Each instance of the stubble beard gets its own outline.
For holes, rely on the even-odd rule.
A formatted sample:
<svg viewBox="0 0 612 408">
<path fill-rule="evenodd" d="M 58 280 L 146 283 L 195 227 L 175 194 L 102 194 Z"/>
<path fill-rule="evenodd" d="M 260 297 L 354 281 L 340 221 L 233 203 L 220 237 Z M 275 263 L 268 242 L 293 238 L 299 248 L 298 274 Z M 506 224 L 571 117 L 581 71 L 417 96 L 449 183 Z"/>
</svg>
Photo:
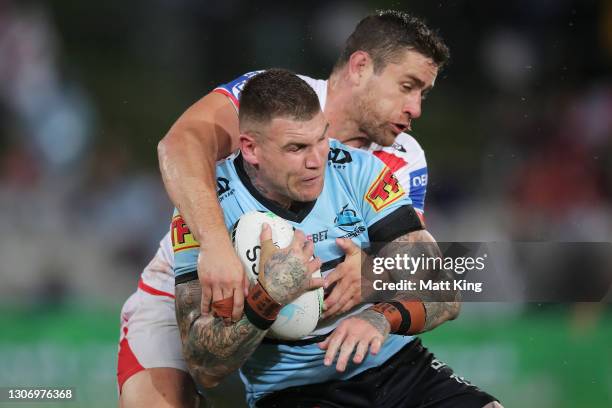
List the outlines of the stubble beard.
<svg viewBox="0 0 612 408">
<path fill-rule="evenodd" d="M 356 116 L 355 116 L 359 131 L 365 133 L 366 137 L 372 142 L 382 146 L 388 146 L 393 144 L 395 137 L 390 136 L 386 131 L 387 126 L 383 120 L 382 121 L 370 107 L 375 106 L 376 102 L 369 93 L 360 98 L 357 102 Z"/>
</svg>

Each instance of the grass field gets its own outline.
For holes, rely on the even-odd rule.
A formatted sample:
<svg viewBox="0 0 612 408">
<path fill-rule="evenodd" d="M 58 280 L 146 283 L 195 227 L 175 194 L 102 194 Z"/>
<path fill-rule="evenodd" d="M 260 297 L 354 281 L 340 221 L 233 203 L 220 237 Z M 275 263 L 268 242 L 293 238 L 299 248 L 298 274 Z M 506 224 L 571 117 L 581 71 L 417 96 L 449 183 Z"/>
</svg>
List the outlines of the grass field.
<svg viewBox="0 0 612 408">
<path fill-rule="evenodd" d="M 499 397 L 506 407 L 607 408 L 612 406 L 612 318 L 608 311 L 587 327 L 575 326 L 569 318 L 571 312 L 567 307 L 555 306 L 514 316 L 482 319 L 466 316 L 443 326 L 423 336 L 424 343 L 443 361 L 449 364 L 459 374 Z M 85 308 L 81 305 L 51 309 L 30 309 L 0 308 L 0 387 L 17 386 L 54 386 L 75 387 L 76 401 L 63 403 L 0 403 L 1 407 L 116 407 L 115 365 L 118 331 L 118 309 Z M 234 391 L 231 401 L 226 396 L 231 384 L 213 393 L 217 407 L 234 407 L 243 398 Z"/>
</svg>

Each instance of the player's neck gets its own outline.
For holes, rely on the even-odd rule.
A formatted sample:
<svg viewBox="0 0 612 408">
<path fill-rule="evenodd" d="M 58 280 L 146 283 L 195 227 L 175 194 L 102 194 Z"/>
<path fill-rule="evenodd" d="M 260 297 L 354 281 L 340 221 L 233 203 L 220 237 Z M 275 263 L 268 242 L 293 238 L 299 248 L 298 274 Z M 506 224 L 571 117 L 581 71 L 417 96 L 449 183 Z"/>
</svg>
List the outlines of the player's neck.
<svg viewBox="0 0 612 408">
<path fill-rule="evenodd" d="M 261 181 L 261 175 L 258 169 L 257 169 L 249 163 L 243 160 L 243 167 L 251 183 L 259 193 L 267 199 L 274 202 L 279 206 L 286 209 L 290 208 L 292 204 L 292 200 L 279 194 L 276 194 L 272 189 L 267 187 L 265 182 Z"/>
<path fill-rule="evenodd" d="M 344 71 L 333 72 L 327 83 L 327 91 L 326 104 L 324 114 L 330 126 L 328 130 L 329 135 L 343 143 L 356 147 L 364 147 L 371 143 L 364 133 L 359 129 L 359 125 L 355 119 L 355 101 L 350 87 L 345 78 L 343 78 Z"/>
</svg>

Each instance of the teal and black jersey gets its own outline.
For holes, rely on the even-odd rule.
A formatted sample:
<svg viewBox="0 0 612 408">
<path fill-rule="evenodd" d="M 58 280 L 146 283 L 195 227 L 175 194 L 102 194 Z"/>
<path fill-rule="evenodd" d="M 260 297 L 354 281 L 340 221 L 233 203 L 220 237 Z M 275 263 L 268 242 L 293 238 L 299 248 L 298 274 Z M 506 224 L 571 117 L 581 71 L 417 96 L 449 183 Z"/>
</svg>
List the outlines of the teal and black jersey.
<svg viewBox="0 0 612 408">
<path fill-rule="evenodd" d="M 418 219 L 411 205 L 411 201 L 391 170 L 380 159 L 365 151 L 352 148 L 330 139 L 330 151 L 322 193 L 315 201 L 295 204 L 288 210 L 265 198 L 251 183 L 244 170 L 242 156 L 238 153 L 219 163 L 216 169 L 218 198 L 224 213 L 226 225 L 229 231 L 242 214 L 253 210 L 270 211 L 287 220 L 297 229 L 301 229 L 314 244 L 314 253 L 324 262 L 320 272 L 325 276 L 342 260 L 343 252 L 335 243 L 335 239 L 341 237 L 351 238 L 357 245 L 366 245 L 373 241 L 388 242 L 410 231 Z M 315 344 L 303 346 L 293 346 L 285 344 L 262 344 L 241 369 L 241 374 L 245 382 L 250 404 L 265 393 L 293 386 L 341 378 L 348 378 L 366 369 L 379 365 L 412 339 L 408 336 L 398 336 L 390 335 L 378 356 L 368 355 L 361 365 L 350 364 L 344 373 L 337 373 L 334 367 L 324 367 L 323 362 L 324 352 Z M 179 214 L 175 210 L 171 234 L 175 262 L 174 271 L 177 284 L 197 278 L 198 245 Z M 369 305 L 363 305 L 338 318 L 321 321 L 311 336 L 327 334 L 344 318 L 359 311 Z"/>
</svg>

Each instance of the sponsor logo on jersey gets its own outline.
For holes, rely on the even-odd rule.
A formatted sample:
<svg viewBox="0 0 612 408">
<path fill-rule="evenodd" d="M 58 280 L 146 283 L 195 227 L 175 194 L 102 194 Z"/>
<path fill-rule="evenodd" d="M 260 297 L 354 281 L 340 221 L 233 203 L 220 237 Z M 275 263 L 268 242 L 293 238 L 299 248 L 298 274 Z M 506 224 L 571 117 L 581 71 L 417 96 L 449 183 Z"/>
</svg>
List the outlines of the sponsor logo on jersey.
<svg viewBox="0 0 612 408">
<path fill-rule="evenodd" d="M 413 188 L 426 187 L 428 182 L 428 176 L 426 167 L 419 169 L 414 171 L 409 174 L 411 190 Z"/>
<path fill-rule="evenodd" d="M 352 157 L 349 151 L 343 149 L 331 147 L 329 151 L 328 158 L 329 163 L 335 168 L 345 168 L 347 164 L 352 162 Z"/>
<path fill-rule="evenodd" d="M 217 183 L 217 195 L 219 199 L 220 202 L 227 197 L 234 194 L 234 190 L 230 187 L 230 182 L 231 181 L 226 178 L 222 177 L 218 177 L 216 181 Z"/>
<path fill-rule="evenodd" d="M 347 204 L 338 212 L 334 221 L 334 226 L 338 228 L 347 233 L 339 238 L 350 238 L 355 237 L 359 235 L 365 231 L 365 227 L 362 225 L 362 220 L 357 215 L 356 211 L 349 208 Z"/>
<path fill-rule="evenodd" d="M 403 153 L 405 153 L 407 152 L 405 148 L 402 144 L 395 142 L 392 145 L 393 148 Z"/>
<path fill-rule="evenodd" d="M 323 241 L 327 239 L 328 239 L 328 230 L 324 230 L 322 231 L 316 232 L 312 234 L 306 236 L 307 239 L 313 242 L 313 244 Z"/>
<path fill-rule="evenodd" d="M 172 218 L 171 229 L 171 240 L 174 253 L 193 248 L 199 247 L 199 244 L 187 226 L 183 219 L 180 215 L 177 215 Z"/>
<path fill-rule="evenodd" d="M 365 200 L 371 205 L 376 212 L 378 212 L 392 203 L 404 196 L 405 192 L 390 168 L 384 167 L 374 182 L 372 183 L 365 196 Z"/>
</svg>

